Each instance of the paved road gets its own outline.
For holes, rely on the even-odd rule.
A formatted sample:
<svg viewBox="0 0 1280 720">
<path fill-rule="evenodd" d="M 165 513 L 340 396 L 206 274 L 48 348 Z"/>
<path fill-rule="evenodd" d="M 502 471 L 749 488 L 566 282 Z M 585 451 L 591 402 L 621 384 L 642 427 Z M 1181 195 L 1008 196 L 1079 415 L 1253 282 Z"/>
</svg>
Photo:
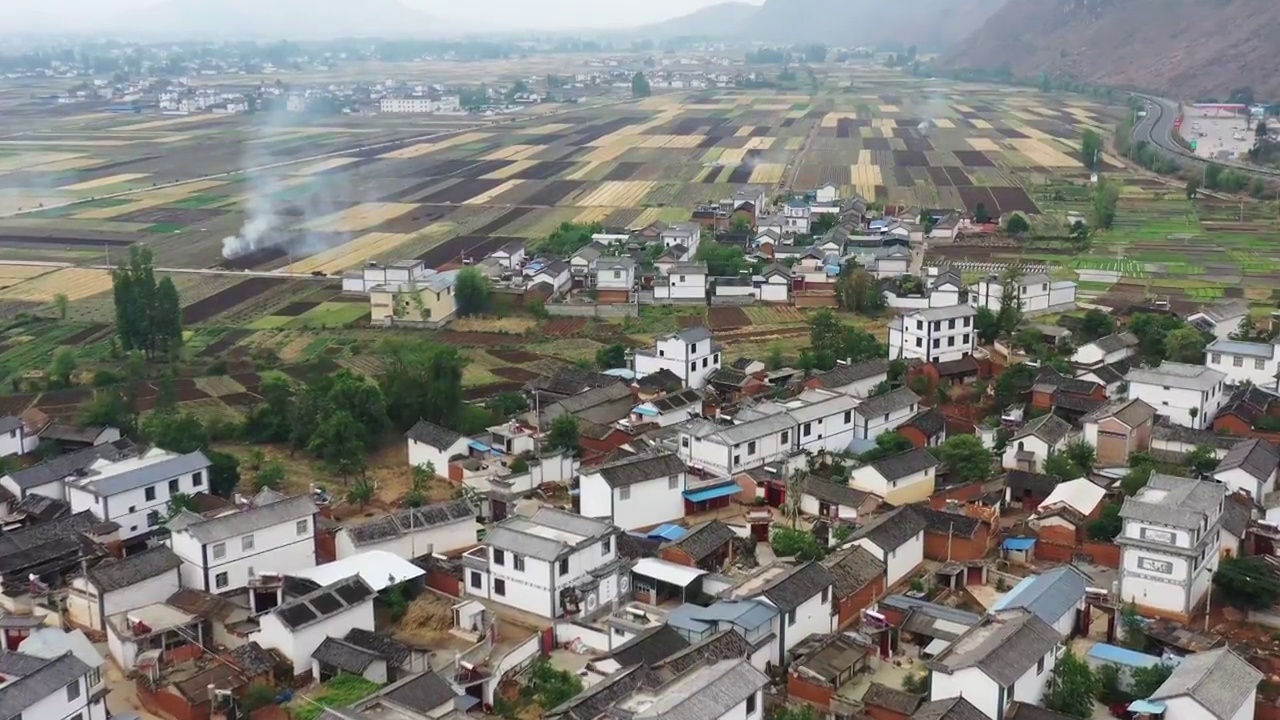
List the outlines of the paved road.
<svg viewBox="0 0 1280 720">
<path fill-rule="evenodd" d="M 1174 122 L 1181 110 L 1177 102 L 1163 98 L 1140 95 L 1146 104 L 1146 116 L 1133 129 L 1133 139 L 1147 142 L 1183 160 L 1199 165 L 1208 165 L 1211 161 L 1198 156 L 1180 145 L 1173 140 Z M 1233 161 L 1212 161 L 1215 164 L 1233 168 L 1254 176 L 1269 178 L 1280 178 L 1280 171 L 1263 168 Z"/>
<path fill-rule="evenodd" d="M 211 276 L 259 277 L 288 278 L 321 282 L 329 282 L 335 280 L 337 276 L 317 276 L 305 273 L 294 273 L 278 271 L 229 270 L 205 268 L 180 268 L 160 267 L 154 269 L 158 272 L 191 274 Z M 0 266 L 10 265 L 40 267 L 48 268 L 54 270 L 75 267 L 84 267 L 92 269 L 114 270 L 116 266 L 101 264 L 79 265 L 74 263 L 51 261 L 30 261 L 6 260 L 0 262 Z"/>
</svg>

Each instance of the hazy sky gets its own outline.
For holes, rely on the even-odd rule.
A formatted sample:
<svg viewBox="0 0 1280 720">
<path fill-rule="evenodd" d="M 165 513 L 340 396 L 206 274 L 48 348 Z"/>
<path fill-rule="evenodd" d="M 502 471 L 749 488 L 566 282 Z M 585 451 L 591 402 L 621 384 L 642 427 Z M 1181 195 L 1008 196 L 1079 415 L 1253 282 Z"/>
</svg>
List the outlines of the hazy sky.
<svg viewBox="0 0 1280 720">
<path fill-rule="evenodd" d="M 644 24 L 682 15 L 725 0 L 400 0 L 406 5 L 425 11 L 438 18 L 465 22 L 472 29 L 488 26 L 506 29 L 525 27 L 534 29 L 601 27 L 622 27 Z M 119 18 L 121 12 L 145 9 L 164 0 L 0 0 L 0 14 L 11 29 L 20 30 L 25 26 L 45 31 L 51 23 L 80 31 L 91 29 L 97 21 L 108 21 Z M 761 4 L 764 0 L 744 0 L 753 4 Z"/>
</svg>

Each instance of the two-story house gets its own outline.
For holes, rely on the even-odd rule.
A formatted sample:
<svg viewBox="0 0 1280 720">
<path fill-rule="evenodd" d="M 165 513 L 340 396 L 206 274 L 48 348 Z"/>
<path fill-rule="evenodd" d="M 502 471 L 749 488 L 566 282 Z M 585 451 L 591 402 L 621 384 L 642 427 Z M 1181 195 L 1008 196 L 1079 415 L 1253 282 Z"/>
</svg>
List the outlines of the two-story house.
<svg viewBox="0 0 1280 720">
<path fill-rule="evenodd" d="M 701 227 L 696 223 L 676 223 L 661 231 L 659 238 L 664 248 L 670 248 L 676 246 L 680 246 L 686 249 L 691 256 L 695 253 L 700 242 L 701 236 Z"/>
<path fill-rule="evenodd" d="M 496 259 L 501 266 L 509 270 L 514 269 L 518 269 L 523 262 L 526 256 L 525 244 L 523 240 L 515 240 L 510 242 L 498 249 L 490 253 L 489 257 Z"/>
<path fill-rule="evenodd" d="M 1005 469 L 1039 473 L 1043 471 L 1044 463 L 1050 453 L 1058 453 L 1065 449 L 1071 435 L 1072 427 L 1069 423 L 1055 415 L 1049 414 L 1032 419 L 1012 435 L 1005 448 L 1002 458 L 1002 465 Z"/>
<path fill-rule="evenodd" d="M 889 328 L 889 359 L 915 359 L 934 363 L 958 360 L 972 355 L 978 338 L 973 324 L 977 312 L 975 308 L 966 305 L 913 310 L 891 321 Z"/>
<path fill-rule="evenodd" d="M 547 618 L 588 614 L 630 592 L 628 571 L 618 563 L 617 528 L 610 523 L 543 506 L 530 517 L 510 517 L 490 530 L 481 547 L 464 555 L 465 592 Z"/>
<path fill-rule="evenodd" d="M 787 653 L 799 643 L 813 634 L 830 632 L 832 625 L 832 595 L 833 579 L 828 569 L 818 562 L 809 562 L 796 567 L 775 565 L 760 572 L 754 577 L 725 592 L 737 599 L 755 599 L 772 606 L 779 612 L 771 621 L 774 640 L 771 662 L 781 666 L 788 662 Z"/>
<path fill-rule="evenodd" d="M 481 526 L 476 522 L 476 513 L 466 499 L 441 502 L 414 508 L 401 508 L 369 520 L 353 524 L 344 524 L 335 534 L 334 546 L 337 560 L 342 560 L 359 554 L 376 550 L 386 551 L 403 558 L 414 559 L 433 554 L 444 554 L 474 545 Z"/>
<path fill-rule="evenodd" d="M 737 424 L 727 425 L 711 421 L 696 421 L 681 429 L 679 454 L 690 467 L 722 474 L 734 473 L 753 469 L 788 457 L 795 452 L 797 424 L 785 413 L 777 413 Z"/>
<path fill-rule="evenodd" d="M 1073 565 L 1064 565 L 1042 573 L 1026 577 L 998 600 L 991 608 L 995 612 L 1021 609 L 1031 612 L 1056 630 L 1064 640 L 1069 639 L 1075 632 L 1088 608 L 1086 600 L 1086 590 L 1091 580 Z"/>
<path fill-rule="evenodd" d="M 136 450 L 128 440 L 111 443 L 97 445 L 54 457 L 26 468 L 15 470 L 0 477 L 0 488 L 8 491 L 18 503 L 31 494 L 66 502 L 65 478 L 83 473 L 95 463 L 101 460 L 115 460 L 135 454 Z"/>
<path fill-rule="evenodd" d="M 1262 502 L 1265 497 L 1276 489 L 1277 472 L 1280 465 L 1280 450 L 1267 441 L 1259 439 L 1249 439 L 1241 441 L 1232 447 L 1220 461 L 1213 473 L 1213 479 L 1227 487 L 1230 493 L 1243 492 L 1256 502 Z"/>
<path fill-rule="evenodd" d="M 1205 366 L 1224 373 L 1230 385 L 1239 385 L 1250 383 L 1261 388 L 1272 390 L 1277 389 L 1277 375 L 1280 371 L 1280 355 L 1277 351 L 1277 343 L 1263 343 L 1216 339 L 1206 350 Z"/>
<path fill-rule="evenodd" d="M 651 527 L 662 523 L 682 520 L 685 513 L 683 494 L 687 477 L 687 466 L 674 452 L 654 455 L 641 455 L 596 467 L 582 474 L 579 482 L 580 514 L 586 517 L 604 520 L 625 530 Z"/>
<path fill-rule="evenodd" d="M 889 589 L 917 570 L 924 561 L 924 536 L 927 525 L 927 520 L 910 505 L 896 508 L 873 519 L 850 536 L 853 543 L 869 552 L 885 566 L 884 587 Z"/>
<path fill-rule="evenodd" d="M 0 653 L 0 713 L 10 720 L 75 720 L 107 720 L 105 689 L 102 685 L 101 671 L 88 665 L 73 652 L 69 650 L 55 657 L 49 658 L 18 652 Z"/>
<path fill-rule="evenodd" d="M 665 275 L 656 278 L 653 289 L 654 300 L 697 300 L 705 302 L 707 295 L 707 265 L 701 262 L 676 262 L 669 266 Z"/>
<path fill-rule="evenodd" d="M 859 400 L 850 396 L 823 390 L 806 390 L 798 397 L 783 406 L 789 408 L 785 411 L 797 428 L 796 436 L 797 450 L 815 453 L 825 452 L 843 452 L 853 448 L 856 436 L 856 411 L 860 409 Z"/>
<path fill-rule="evenodd" d="M 254 497 L 250 506 L 235 512 L 206 517 L 183 511 L 168 523 L 170 548 L 182 561 L 181 574 L 183 586 L 216 594 L 246 588 L 250 579 L 265 573 L 286 573 L 316 566 L 315 521 L 317 509 L 310 496 L 285 497 L 268 489 Z"/>
<path fill-rule="evenodd" d="M 313 664 L 312 655 L 328 637 L 343 637 L 353 629 L 373 631 L 375 626 L 373 602 L 376 592 L 358 575 L 353 575 L 281 603 L 271 611 L 258 617 L 259 629 L 250 634 L 250 639 L 265 649 L 275 649 L 291 662 L 296 676 L 312 671 Z"/>
<path fill-rule="evenodd" d="M 606 247 L 597 241 L 592 243 L 580 249 L 569 258 L 570 271 L 573 278 L 582 280 L 584 284 L 590 283 L 594 285 L 597 264 L 604 254 Z"/>
<path fill-rule="evenodd" d="M 696 662 L 676 662 L 661 668 L 650 667 L 649 663 L 636 663 L 605 680 L 608 689 L 592 688 L 579 695 L 547 716 L 551 720 L 580 720 L 586 717 L 624 717 L 633 720 L 764 720 L 764 689 L 770 678 L 745 659 L 702 653 L 706 659 Z M 565 705 L 571 706 L 561 714 Z"/>
<path fill-rule="evenodd" d="M 1074 352 L 1071 358 L 1072 364 L 1081 369 L 1090 369 L 1118 363 L 1128 360 L 1136 354 L 1139 343 L 1138 338 L 1131 332 L 1122 332 L 1106 336 L 1080 346 Z"/>
<path fill-rule="evenodd" d="M 888 381 L 889 359 L 874 359 L 854 364 L 840 362 L 831 370 L 816 375 L 806 383 L 806 387 L 817 387 L 860 398 L 868 396 L 880 385 Z"/>
<path fill-rule="evenodd" d="M 1076 284 L 1068 281 L 1054 282 L 1047 273 L 1030 273 L 1019 278 L 1017 282 L 1018 300 L 1023 313 L 1027 316 L 1047 313 L 1052 310 L 1073 307 L 1076 300 Z M 969 298 L 975 308 L 985 308 L 998 313 L 1004 301 L 1002 278 L 990 276 L 981 280 L 972 287 Z"/>
<path fill-rule="evenodd" d="M 686 328 L 673 334 L 658 338 L 653 350 L 644 349 L 635 351 L 633 368 L 638 379 L 665 369 L 679 377 L 686 387 L 700 389 L 705 386 L 708 376 L 721 367 L 721 347 L 713 341 L 711 331 L 704 327 Z"/>
<path fill-rule="evenodd" d="M 1226 375 L 1220 371 L 1201 366 L 1164 361 L 1157 369 L 1132 369 L 1127 377 L 1129 398 L 1142 399 L 1155 409 L 1157 414 L 1167 418 L 1175 424 L 1198 430 L 1210 427 L 1218 412 L 1226 402 Z"/>
<path fill-rule="evenodd" d="M 597 301 L 602 304 L 623 304 L 631 302 L 631 295 L 635 285 L 636 262 L 630 256 L 600 258 L 596 263 L 596 279 Z"/>
<path fill-rule="evenodd" d="M 1120 512 L 1124 528 L 1115 541 L 1121 548 L 1120 579 L 1120 602 L 1135 603 L 1143 614 L 1187 620 L 1204 601 L 1210 589 L 1212 577 L 1218 566 L 1221 524 L 1227 486 L 1214 482 L 1153 473 L 1147 485 L 1134 496 L 1126 498 Z"/>
<path fill-rule="evenodd" d="M 72 621 L 81 626 L 100 632 L 107 632 L 107 618 L 118 614 L 165 601 L 181 588 L 180 571 L 182 561 L 168 547 L 159 546 L 123 558 L 105 560 L 82 575 L 70 580 L 67 598 L 67 611 Z"/>
<path fill-rule="evenodd" d="M 1267 677 L 1228 647 L 1216 648 L 1184 656 L 1166 680 L 1148 699 L 1149 703 L 1160 707 L 1164 720 L 1250 720 L 1254 717 L 1259 684 Z"/>
<path fill-rule="evenodd" d="M 881 434 L 894 431 L 913 417 L 919 409 L 920 397 L 907 387 L 901 387 L 884 394 L 863 399 L 855 408 L 855 441 L 852 448 L 858 452 L 866 451 L 875 445 L 875 441 Z"/>
<path fill-rule="evenodd" d="M 1201 330 L 1212 334 L 1219 339 L 1225 340 L 1238 331 L 1242 323 L 1249 317 L 1249 304 L 1243 300 L 1226 300 L 1205 307 L 1200 311 L 1187 317 L 1189 324 Z"/>
<path fill-rule="evenodd" d="M 659 397 L 640 404 L 634 407 L 631 412 L 630 422 L 634 425 L 655 424 L 661 427 L 667 427 L 701 415 L 703 399 L 699 391 L 691 389 L 684 390 Z"/>
<path fill-rule="evenodd" d="M 782 209 L 784 223 L 783 230 L 783 235 L 809 234 L 812 221 L 812 210 L 808 202 L 798 198 L 792 198 L 785 203 Z"/>
<path fill-rule="evenodd" d="M 964 698 L 991 720 L 1004 720 L 1007 706 L 1013 701 L 1042 706 L 1044 693 L 1060 655 L 1062 638 L 1055 629 L 1026 609 L 1000 611 L 987 615 L 976 625 L 968 629 L 925 665 L 931 670 L 928 700 L 935 702 L 949 698 Z"/>
<path fill-rule="evenodd" d="M 80 472 L 66 478 L 66 498 L 73 512 L 88 510 L 104 522 L 115 522 L 120 525 L 120 537 L 125 544 L 137 543 L 158 532 L 167 513 L 169 499 L 178 494 L 192 495 L 207 492 L 210 461 L 201 451 L 180 455 L 154 447 L 144 453 L 115 460 L 99 459 Z"/>
<path fill-rule="evenodd" d="M 905 452 L 875 460 L 852 470 L 849 483 L 852 488 L 872 493 L 887 502 L 898 505 L 922 501 L 932 495 L 935 489 L 937 461 L 925 448 L 914 448 Z"/>
</svg>

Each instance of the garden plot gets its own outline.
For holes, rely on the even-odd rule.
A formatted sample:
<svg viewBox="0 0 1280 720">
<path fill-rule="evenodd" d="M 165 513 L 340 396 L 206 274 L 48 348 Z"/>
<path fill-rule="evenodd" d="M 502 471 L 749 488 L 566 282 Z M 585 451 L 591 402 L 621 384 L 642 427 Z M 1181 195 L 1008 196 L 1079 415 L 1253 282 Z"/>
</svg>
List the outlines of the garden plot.
<svg viewBox="0 0 1280 720">
<path fill-rule="evenodd" d="M 611 181 L 602 183 L 597 189 L 583 197 L 577 198 L 573 203 L 578 206 L 597 208 L 624 207 L 638 207 L 645 196 L 656 187 L 658 183 L 651 181 Z"/>
<path fill-rule="evenodd" d="M 485 191 L 465 201 L 464 204 L 469 205 L 480 205 L 489 204 L 500 195 L 522 184 L 525 181 L 518 179 L 509 179 L 496 186 Z"/>
<path fill-rule="evenodd" d="M 65 295 L 71 302 L 109 291 L 112 287 L 110 271 L 86 268 L 66 268 L 30 279 L 13 286 L 0 290 L 0 300 L 9 300 L 42 303 L 52 302 L 58 294 Z"/>
<path fill-rule="evenodd" d="M 415 237 L 409 234 L 379 233 L 374 232 L 363 235 L 355 239 L 294 263 L 283 269 L 287 272 L 300 273 L 322 272 L 326 274 L 334 274 L 349 268 L 361 266 L 370 260 L 396 256 L 395 250 Z"/>
<path fill-rule="evenodd" d="M 467 132 L 437 141 L 421 143 L 389 152 L 378 157 L 386 159 L 409 159 L 416 158 L 428 153 L 484 140 L 492 137 L 492 133 L 482 132 Z"/>
<path fill-rule="evenodd" d="M 416 204 L 369 202 L 359 204 L 347 209 L 307 223 L 303 226 L 305 229 L 324 232 L 355 233 L 369 229 L 405 214 L 417 208 Z"/>
</svg>

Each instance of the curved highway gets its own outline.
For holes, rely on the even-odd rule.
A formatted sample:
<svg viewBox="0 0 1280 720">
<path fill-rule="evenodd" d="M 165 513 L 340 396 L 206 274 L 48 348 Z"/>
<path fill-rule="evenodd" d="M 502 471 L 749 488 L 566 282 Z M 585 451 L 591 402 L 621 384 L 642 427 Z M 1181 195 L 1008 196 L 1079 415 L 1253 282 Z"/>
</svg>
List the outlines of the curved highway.
<svg viewBox="0 0 1280 720">
<path fill-rule="evenodd" d="M 1133 140 L 1146 142 L 1180 158 L 1200 165 L 1215 164 L 1236 169 L 1250 175 L 1268 178 L 1280 178 L 1280 171 L 1228 160 L 1210 160 L 1199 156 L 1183 147 L 1173 139 L 1174 123 L 1180 112 L 1179 103 L 1167 99 L 1144 95 L 1138 95 L 1144 102 L 1146 109 L 1146 115 L 1133 129 Z"/>
</svg>

